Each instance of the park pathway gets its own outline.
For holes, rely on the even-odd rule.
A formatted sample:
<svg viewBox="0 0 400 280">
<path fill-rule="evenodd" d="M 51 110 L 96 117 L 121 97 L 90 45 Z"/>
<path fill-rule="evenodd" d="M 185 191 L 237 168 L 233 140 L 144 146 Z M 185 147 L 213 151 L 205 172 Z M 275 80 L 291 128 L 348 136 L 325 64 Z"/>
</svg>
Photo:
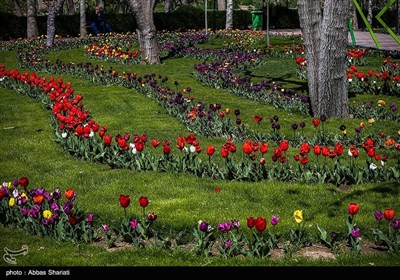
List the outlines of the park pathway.
<svg viewBox="0 0 400 280">
<path fill-rule="evenodd" d="M 355 43 L 355 47 L 362 47 L 378 49 L 371 35 L 368 31 L 354 31 Z M 385 50 L 400 51 L 400 46 L 394 38 L 389 34 L 375 33 L 377 40 L 382 47 L 379 49 Z M 276 30 L 271 29 L 269 33 L 280 33 L 297 34 L 301 34 L 301 29 L 282 29 Z M 348 38 L 350 46 L 352 43 L 350 32 Z"/>
</svg>

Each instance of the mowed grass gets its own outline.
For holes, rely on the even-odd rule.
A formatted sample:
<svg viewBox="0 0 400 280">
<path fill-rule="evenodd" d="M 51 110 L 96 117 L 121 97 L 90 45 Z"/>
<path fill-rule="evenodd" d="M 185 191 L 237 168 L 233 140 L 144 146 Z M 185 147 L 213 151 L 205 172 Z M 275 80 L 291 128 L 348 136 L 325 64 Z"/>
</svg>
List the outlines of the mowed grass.
<svg viewBox="0 0 400 280">
<path fill-rule="evenodd" d="M 265 181 L 256 183 L 215 181 L 186 174 L 139 172 L 111 169 L 107 166 L 74 158 L 64 152 L 55 142 L 55 136 L 49 124 L 50 114 L 40 103 L 13 91 L 0 88 L 0 149 L 1 153 L 0 178 L 6 182 L 26 175 L 30 180 L 30 188 L 43 187 L 50 190 L 73 188 L 78 194 L 79 209 L 94 213 L 95 224 L 118 224 L 124 214 L 118 200 L 120 194 L 130 194 L 133 204 L 126 210 L 129 215 L 140 215 L 142 210 L 137 200 L 142 195 L 151 199 L 147 211 L 154 211 L 159 215 L 154 227 L 164 236 L 176 236 L 183 231 L 187 240 L 192 239 L 192 232 L 200 218 L 214 224 L 236 218 L 246 228 L 246 218 L 250 216 L 262 216 L 268 219 L 273 215 L 279 215 L 282 219 L 274 229 L 288 237 L 290 230 L 297 228 L 292 215 L 294 210 L 302 209 L 307 232 L 317 240 L 317 224 L 329 231 L 346 232 L 347 205 L 353 201 L 360 204 L 360 211 L 356 220 L 364 238 L 372 239 L 372 228 L 376 226 L 373 214 L 375 210 L 389 208 L 400 211 L 399 190 L 398 183 L 383 183 L 356 185 L 343 192 L 333 186 L 322 184 L 310 185 L 272 181 Z M 398 266 L 400 262 L 398 257 L 393 258 L 385 254 L 356 257 L 349 255 L 339 256 L 336 261 L 312 261 L 304 259 L 286 259 L 277 261 L 248 258 L 241 259 L 199 258 L 184 250 L 164 251 L 160 248 L 132 249 L 110 252 L 96 245 L 58 243 L 49 238 L 30 236 L 18 229 L 0 227 L 2 243 L 9 248 L 19 249 L 25 243 L 31 248 L 28 256 L 18 259 L 18 265 L 68 265 L 101 266 L 105 265 L 130 266 L 218 266 L 321 265 L 369 265 L 372 261 L 375 265 Z M 65 81 L 70 81 L 76 93 L 84 95 L 83 104 L 95 121 L 108 127 L 112 136 L 118 133 L 147 134 L 150 139 L 169 139 L 173 147 L 178 136 L 184 136 L 190 133 L 179 121 L 165 113 L 157 103 L 147 97 L 126 88 L 100 85 L 73 76 L 62 76 Z M 311 136 L 315 131 L 311 124 L 312 118 L 298 113 L 277 110 L 268 105 L 238 97 L 222 89 L 214 89 L 203 86 L 190 75 L 196 61 L 188 59 L 169 59 L 158 65 L 149 66 L 137 65 L 124 66 L 92 60 L 85 58 L 81 49 L 53 52 L 47 56 L 53 61 L 58 58 L 65 62 L 80 62 L 91 61 L 121 71 L 136 72 L 140 75 L 154 73 L 168 76 L 172 87 L 174 80 L 178 81 L 181 88 L 190 86 L 196 99 L 208 103 L 220 103 L 225 108 L 240 109 L 242 119 L 248 128 L 269 132 L 268 118 L 278 114 L 282 127 L 282 133 L 293 134 L 290 125 L 302 121 L 308 122 L 304 132 Z M 268 65 L 255 69 L 252 75 L 261 77 L 265 68 L 266 76 L 280 78 L 284 83 L 286 77 L 294 77 L 294 61 L 272 59 Z M 338 132 L 341 124 L 356 128 L 362 120 L 337 118 L 326 121 L 326 131 Z M 396 122 L 379 122 L 365 129 L 377 134 L 383 130 L 389 134 L 395 134 L 399 128 Z M 7 69 L 18 68 L 15 58 L 15 52 L 3 52 L 0 59 Z M 208 144 L 215 144 L 218 149 L 225 139 L 211 139 L 197 135 L 204 152 Z M 258 127 L 252 119 L 255 114 L 263 116 L 267 119 Z M 45 73 L 36 73 L 47 77 L 60 75 Z M 364 96 L 351 97 L 362 101 Z M 398 103 L 398 98 L 390 97 Z M 219 193 L 214 188 L 221 188 Z M 283 68 L 280 63 L 288 66 Z"/>
</svg>

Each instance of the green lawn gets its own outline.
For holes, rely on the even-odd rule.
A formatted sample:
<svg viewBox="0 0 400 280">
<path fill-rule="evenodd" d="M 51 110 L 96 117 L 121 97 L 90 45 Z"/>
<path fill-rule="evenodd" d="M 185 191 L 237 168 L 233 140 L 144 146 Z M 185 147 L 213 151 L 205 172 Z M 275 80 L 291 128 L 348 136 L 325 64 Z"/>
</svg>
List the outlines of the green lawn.
<svg viewBox="0 0 400 280">
<path fill-rule="evenodd" d="M 245 230 L 247 217 L 280 215 L 280 220 L 275 229 L 288 238 L 291 229 L 297 229 L 292 213 L 298 209 L 303 210 L 305 227 L 312 240 L 318 242 L 317 224 L 328 231 L 346 232 L 347 205 L 354 201 L 360 205 L 360 211 L 355 219 L 362 233 L 362 240 L 373 240 L 372 230 L 377 224 L 374 218 L 374 211 L 390 208 L 400 211 L 400 190 L 398 182 L 386 182 L 371 184 L 354 185 L 345 190 L 329 185 L 322 184 L 310 185 L 269 180 L 255 183 L 243 182 L 216 181 L 185 174 L 146 172 L 112 169 L 107 166 L 77 159 L 65 153 L 55 141 L 55 136 L 50 124 L 50 113 L 38 102 L 11 90 L 0 88 L 0 117 L 1 121 L 0 138 L 0 179 L 7 182 L 26 175 L 30 181 L 29 188 L 63 189 L 73 188 L 77 192 L 79 208 L 87 213 L 93 213 L 96 226 L 100 228 L 102 224 L 117 225 L 125 213 L 118 202 L 119 194 L 131 195 L 132 203 L 127 210 L 129 215 L 140 215 L 142 210 L 136 200 L 141 196 L 146 196 L 151 200 L 147 210 L 156 212 L 158 216 L 154 226 L 161 235 L 176 238 L 181 234 L 188 243 L 193 237 L 192 233 L 199 220 L 205 220 L 214 225 L 221 222 L 237 218 Z M 5 247 L 15 250 L 20 249 L 22 245 L 29 245 L 29 254 L 17 258 L 18 266 L 372 266 L 400 266 L 400 256 L 387 253 L 363 253 L 357 256 L 344 252 L 337 255 L 335 260 L 312 260 L 301 257 L 284 258 L 280 259 L 199 257 L 189 250 L 176 247 L 168 250 L 155 246 L 110 251 L 100 244 L 62 243 L 47 237 L 31 236 L 21 229 L 0 225 L 1 244 Z M 184 125 L 168 114 L 153 100 L 132 90 L 116 86 L 103 86 L 78 77 L 63 76 L 63 81 L 70 81 L 76 93 L 82 94 L 85 107 L 97 123 L 107 126 L 112 136 L 120 133 L 147 134 L 149 139 L 170 139 L 172 149 L 175 149 L 176 138 L 190 133 Z M 159 65 L 133 65 L 125 66 L 86 58 L 81 48 L 51 52 L 47 57 L 53 62 L 57 59 L 75 63 L 89 61 L 111 67 L 117 71 L 131 71 L 139 74 L 152 73 L 168 75 L 170 83 L 177 80 L 182 87 L 191 86 L 194 97 L 206 103 L 221 103 L 223 108 L 240 109 L 243 122 L 251 129 L 269 131 L 268 117 L 279 115 L 283 133 L 289 135 L 293 133 L 290 127 L 292 123 L 309 122 L 304 133 L 313 135 L 312 117 L 297 113 L 274 109 L 272 106 L 238 97 L 225 90 L 208 88 L 192 78 L 193 65 L 199 61 L 184 58 L 168 59 Z M 255 78 L 269 77 L 298 89 L 306 89 L 305 82 L 295 79 L 295 63 L 293 59 L 269 58 L 266 65 L 247 70 Z M 394 136 L 400 128 L 397 122 L 386 121 L 367 126 L 367 131 L 374 134 L 384 131 Z M 326 121 L 325 130 L 337 133 L 341 124 L 355 128 L 363 120 L 334 118 Z M 7 69 L 31 70 L 18 68 L 15 51 L 3 51 L 0 56 L 0 64 L 5 64 Z M 197 135 L 204 150 L 210 143 L 220 148 L 225 139 L 211 139 Z M 365 100 L 378 97 L 358 94 L 350 97 L 350 102 Z M 258 127 L 253 120 L 254 115 L 264 116 L 267 120 Z M 399 98 L 382 96 L 388 102 L 400 102 Z M 40 76 L 50 77 L 52 73 L 36 73 Z M 349 137 L 354 136 L 354 131 L 349 129 Z M 9 266 L 2 259 L 0 266 Z M 287 44 L 276 39 L 275 44 Z"/>
</svg>

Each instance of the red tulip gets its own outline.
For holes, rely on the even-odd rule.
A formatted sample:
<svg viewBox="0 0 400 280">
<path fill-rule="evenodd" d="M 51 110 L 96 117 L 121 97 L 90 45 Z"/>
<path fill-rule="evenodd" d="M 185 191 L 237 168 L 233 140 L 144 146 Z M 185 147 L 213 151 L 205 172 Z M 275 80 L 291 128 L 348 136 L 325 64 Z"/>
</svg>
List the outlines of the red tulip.
<svg viewBox="0 0 400 280">
<path fill-rule="evenodd" d="M 72 189 L 67 189 L 65 192 L 65 196 L 67 200 L 72 200 L 75 196 L 75 191 Z"/>
<path fill-rule="evenodd" d="M 249 228 L 253 228 L 255 226 L 256 220 L 255 221 L 254 217 L 248 217 L 247 220 L 247 225 Z"/>
<path fill-rule="evenodd" d="M 318 127 L 320 123 L 320 120 L 318 119 L 314 119 L 313 122 L 314 127 Z"/>
<path fill-rule="evenodd" d="M 105 135 L 103 139 L 105 145 L 108 146 L 110 145 L 112 140 L 111 136 L 107 135 Z"/>
<path fill-rule="evenodd" d="M 251 154 L 253 152 L 252 145 L 250 140 L 247 140 L 243 145 L 243 151 L 247 154 Z"/>
<path fill-rule="evenodd" d="M 21 177 L 18 182 L 21 187 L 26 188 L 29 184 L 29 179 L 26 177 Z"/>
<path fill-rule="evenodd" d="M 130 196 L 128 195 L 120 195 L 119 200 L 120 204 L 122 208 L 127 208 L 130 204 Z"/>
<path fill-rule="evenodd" d="M 348 207 L 348 211 L 351 216 L 352 214 L 352 216 L 357 214 L 359 210 L 359 205 L 357 203 L 351 202 Z"/>
<path fill-rule="evenodd" d="M 145 208 L 148 204 L 149 202 L 147 197 L 141 196 L 139 199 L 139 203 L 141 207 Z"/>
<path fill-rule="evenodd" d="M 263 142 L 260 147 L 260 152 L 263 154 L 267 152 L 268 150 L 268 143 L 264 142 Z"/>
<path fill-rule="evenodd" d="M 207 148 L 207 151 L 206 152 L 208 156 L 212 156 L 214 153 L 216 149 L 215 148 L 213 145 L 209 145 Z"/>
<path fill-rule="evenodd" d="M 154 138 L 151 142 L 151 144 L 154 148 L 159 147 L 157 146 L 161 143 L 155 139 Z"/>
<path fill-rule="evenodd" d="M 267 223 L 265 218 L 259 217 L 258 217 L 255 223 L 255 227 L 257 230 L 257 231 L 261 232 L 265 230 Z"/>
<path fill-rule="evenodd" d="M 279 146 L 282 151 L 286 151 L 289 147 L 289 142 L 287 140 L 283 140 L 279 142 Z"/>
<path fill-rule="evenodd" d="M 384 213 L 384 218 L 389 221 L 393 219 L 395 214 L 395 211 L 393 209 L 389 208 L 387 209 L 385 209 L 383 215 Z"/>
<path fill-rule="evenodd" d="M 263 119 L 263 117 L 259 116 L 257 116 L 257 115 L 252 118 L 258 123 L 260 123 Z"/>
</svg>

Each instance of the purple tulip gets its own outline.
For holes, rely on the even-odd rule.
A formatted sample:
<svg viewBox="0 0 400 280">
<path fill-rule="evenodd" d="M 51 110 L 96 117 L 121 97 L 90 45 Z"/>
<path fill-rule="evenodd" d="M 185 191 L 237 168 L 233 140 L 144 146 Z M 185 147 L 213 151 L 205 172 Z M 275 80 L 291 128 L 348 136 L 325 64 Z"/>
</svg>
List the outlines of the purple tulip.
<svg viewBox="0 0 400 280">
<path fill-rule="evenodd" d="M 131 229 L 136 229 L 138 226 L 138 221 L 135 219 L 134 219 L 130 221 L 130 225 Z"/>
<path fill-rule="evenodd" d="M 204 222 L 206 221 L 201 221 L 199 225 L 199 227 L 200 231 L 207 232 L 208 228 L 208 223 Z"/>
<path fill-rule="evenodd" d="M 392 220 L 392 227 L 394 230 L 398 230 L 400 226 L 400 218 L 396 218 Z"/>
<path fill-rule="evenodd" d="M 351 232 L 351 236 L 356 239 L 357 238 L 360 236 L 360 230 L 357 228 L 353 228 Z"/>
<path fill-rule="evenodd" d="M 14 187 L 18 187 L 19 183 L 19 180 L 18 179 L 14 179 L 13 181 L 13 185 Z"/>
<path fill-rule="evenodd" d="M 109 230 L 109 229 L 108 225 L 104 224 L 102 225 L 104 232 L 108 232 Z"/>
<path fill-rule="evenodd" d="M 279 221 L 280 217 L 278 216 L 272 216 L 271 220 L 271 224 L 274 225 L 276 225 Z"/>
<path fill-rule="evenodd" d="M 234 219 L 232 222 L 232 226 L 234 229 L 238 229 L 240 226 L 239 220 L 238 219 Z"/>
<path fill-rule="evenodd" d="M 54 202 L 51 204 L 51 209 L 54 211 L 59 211 L 60 209 L 58 203 Z"/>
<path fill-rule="evenodd" d="M 376 212 L 375 210 L 375 218 L 377 221 L 381 221 L 383 217 L 383 214 L 381 210 L 377 210 Z"/>
<path fill-rule="evenodd" d="M 292 129 L 295 130 L 298 128 L 298 125 L 295 123 L 291 125 Z"/>
<path fill-rule="evenodd" d="M 91 214 L 88 214 L 87 219 L 88 222 L 91 223 L 93 222 L 93 213 L 89 213 Z"/>
<path fill-rule="evenodd" d="M 238 116 L 240 115 L 240 110 L 239 109 L 235 109 L 234 112 L 235 115 Z"/>
<path fill-rule="evenodd" d="M 306 126 L 305 122 L 301 122 L 300 125 L 301 128 L 304 128 Z"/>
<path fill-rule="evenodd" d="M 52 194 L 53 198 L 53 199 L 57 200 L 60 199 L 61 195 L 61 190 L 59 189 L 55 189 Z"/>
<path fill-rule="evenodd" d="M 232 241 L 230 239 L 224 242 L 224 247 L 225 249 L 229 249 L 232 245 Z"/>
</svg>

